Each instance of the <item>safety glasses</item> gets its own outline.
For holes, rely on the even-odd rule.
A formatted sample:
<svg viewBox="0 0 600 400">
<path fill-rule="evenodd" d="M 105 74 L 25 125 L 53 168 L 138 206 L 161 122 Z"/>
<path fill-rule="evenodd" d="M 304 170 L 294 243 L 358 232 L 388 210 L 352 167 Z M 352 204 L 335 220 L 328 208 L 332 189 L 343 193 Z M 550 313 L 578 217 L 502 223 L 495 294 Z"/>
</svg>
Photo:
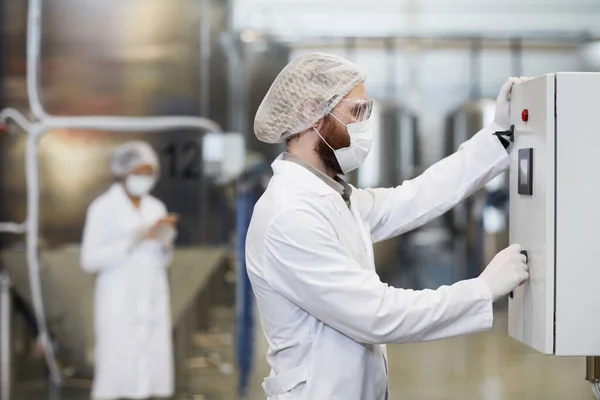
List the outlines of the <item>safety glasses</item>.
<svg viewBox="0 0 600 400">
<path fill-rule="evenodd" d="M 373 108 L 373 100 L 355 99 L 342 99 L 340 102 L 341 106 L 338 111 L 342 114 L 349 118 L 353 123 L 368 120 L 371 116 Z"/>
</svg>

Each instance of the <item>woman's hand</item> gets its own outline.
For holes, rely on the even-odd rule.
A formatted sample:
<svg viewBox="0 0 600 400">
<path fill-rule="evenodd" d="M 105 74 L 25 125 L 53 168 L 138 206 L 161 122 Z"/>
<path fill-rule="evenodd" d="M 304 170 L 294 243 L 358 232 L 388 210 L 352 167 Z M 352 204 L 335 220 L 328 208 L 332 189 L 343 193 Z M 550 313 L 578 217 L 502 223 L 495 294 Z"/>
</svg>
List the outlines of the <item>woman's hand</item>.
<svg viewBox="0 0 600 400">
<path fill-rule="evenodd" d="M 146 236 L 145 239 L 160 239 L 161 231 L 175 228 L 175 224 L 179 221 L 179 215 L 175 214 L 170 214 L 165 217 L 159 220 L 151 227 Z"/>
<path fill-rule="evenodd" d="M 162 243 L 166 246 L 171 246 L 175 240 L 177 233 L 175 226 L 179 219 L 179 215 L 174 214 L 170 214 L 156 222 L 154 226 L 149 230 L 145 239 L 156 240 Z"/>
</svg>

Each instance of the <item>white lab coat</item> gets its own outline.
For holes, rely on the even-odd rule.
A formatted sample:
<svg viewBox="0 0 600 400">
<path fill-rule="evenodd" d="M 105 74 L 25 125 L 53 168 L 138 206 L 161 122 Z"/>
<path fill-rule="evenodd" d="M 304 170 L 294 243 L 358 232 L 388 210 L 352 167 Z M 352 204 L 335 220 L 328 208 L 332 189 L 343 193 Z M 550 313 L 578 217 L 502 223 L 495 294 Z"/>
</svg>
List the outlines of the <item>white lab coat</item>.
<svg viewBox="0 0 600 400">
<path fill-rule="evenodd" d="M 486 128 L 460 147 L 457 153 L 432 166 L 422 175 L 393 189 L 352 189 L 350 210 L 336 191 L 303 166 L 279 159 L 273 163 L 274 175 L 266 191 L 256 205 L 247 236 L 247 269 L 257 301 L 264 332 L 269 346 L 267 357 L 272 371 L 262 384 L 269 400 L 382 400 L 386 398 L 388 377 L 385 343 L 398 343 L 428 341 L 483 331 L 491 328 L 493 320 L 491 290 L 479 279 L 464 281 L 434 290 L 417 291 L 396 289 L 381 282 L 375 271 L 373 244 L 418 227 L 439 216 L 508 167 L 509 159 L 506 151 L 490 129 Z"/>
<path fill-rule="evenodd" d="M 151 196 L 142 197 L 139 210 L 134 207 L 120 184 L 114 184 L 109 190 L 94 201 L 88 210 L 82 246 L 81 263 L 85 271 L 96 274 L 95 289 L 95 374 L 91 396 L 97 399 L 116 399 L 120 398 L 141 399 L 152 397 L 170 397 L 173 393 L 173 364 L 169 289 L 167 270 L 173 256 L 159 242 L 147 240 L 135 245 L 139 233 L 167 215 L 165 204 Z"/>
</svg>

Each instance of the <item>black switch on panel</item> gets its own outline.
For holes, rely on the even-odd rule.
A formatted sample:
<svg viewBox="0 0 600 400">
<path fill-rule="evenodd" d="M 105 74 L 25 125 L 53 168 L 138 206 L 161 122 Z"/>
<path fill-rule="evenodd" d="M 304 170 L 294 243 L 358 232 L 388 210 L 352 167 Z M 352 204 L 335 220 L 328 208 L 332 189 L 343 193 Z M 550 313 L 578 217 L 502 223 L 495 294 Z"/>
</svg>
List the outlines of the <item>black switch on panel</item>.
<svg viewBox="0 0 600 400">
<path fill-rule="evenodd" d="M 525 255 L 526 259 L 526 265 L 528 262 L 528 252 L 524 250 L 520 252 L 522 253 L 520 254 Z M 509 297 L 512 298 L 514 297 L 514 293 L 512 291 L 509 293 Z"/>
</svg>

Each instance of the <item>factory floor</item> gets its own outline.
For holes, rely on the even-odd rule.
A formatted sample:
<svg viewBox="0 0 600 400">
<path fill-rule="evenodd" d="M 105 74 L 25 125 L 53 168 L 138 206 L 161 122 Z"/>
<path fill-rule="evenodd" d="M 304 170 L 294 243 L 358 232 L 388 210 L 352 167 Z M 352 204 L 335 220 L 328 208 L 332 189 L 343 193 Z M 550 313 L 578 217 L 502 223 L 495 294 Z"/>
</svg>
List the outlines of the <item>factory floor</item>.
<svg viewBox="0 0 600 400">
<path fill-rule="evenodd" d="M 428 343 L 389 346 L 390 390 L 390 399 L 431 400 L 440 399 L 507 400 L 552 399 L 561 400 L 592 399 L 591 391 L 585 379 L 585 360 L 581 358 L 557 358 L 545 356 L 528 349 L 508 337 L 506 312 L 498 309 L 493 331 L 487 333 Z M 179 398 L 193 400 L 235 400 L 235 373 L 227 374 L 227 366 L 233 359 L 232 346 L 225 341 L 213 346 L 212 350 L 220 354 L 220 360 L 215 363 L 198 362 L 199 358 L 191 358 L 197 362 L 190 365 L 189 392 Z M 89 389 L 80 383 L 80 388 L 63 389 L 60 395 L 50 396 L 42 384 L 20 385 L 13 400 L 84 400 L 89 399 Z M 257 331 L 255 351 L 255 363 L 249 400 L 265 399 L 260 384 L 269 370 L 264 360 L 266 345 L 261 333 Z M 220 308 L 214 311 L 215 326 L 220 329 L 234 326 L 232 309 Z M 204 335 L 199 341 L 211 341 L 210 335 Z M 224 330 L 213 336 L 229 337 Z"/>
<path fill-rule="evenodd" d="M 388 346 L 390 400 L 444 400 L 448 399 L 475 400 L 575 400 L 593 398 L 589 383 L 585 381 L 585 358 L 559 358 L 542 355 L 507 337 L 507 303 L 496 304 L 494 327 L 490 332 L 428 343 Z M 187 360 L 186 376 L 179 382 L 177 400 L 236 400 L 237 375 L 232 367 L 234 360 L 232 341 L 235 314 L 232 307 L 222 304 L 211 307 L 209 332 L 199 332 L 191 338 L 192 345 Z M 410 261 L 414 273 L 394 273 L 385 280 L 396 287 L 437 287 L 452 280 L 452 256 L 438 252 L 434 254 L 425 246 L 421 254 Z M 50 395 L 43 382 L 25 383 L 20 381 L 12 400 L 89 400 L 89 382 L 72 382 L 71 388 L 63 389 L 60 394 Z M 261 386 L 262 380 L 270 371 L 265 361 L 266 345 L 260 326 L 257 322 L 255 327 L 254 366 L 247 400 L 265 399 Z M 391 271 L 404 271 L 400 268 L 390 268 Z"/>
<path fill-rule="evenodd" d="M 388 345 L 390 379 L 390 400 L 445 400 L 449 399 L 474 400 L 531 400 L 535 399 L 558 400 L 593 399 L 590 388 L 585 379 L 585 358 L 558 358 L 545 356 L 527 348 L 507 336 L 507 312 L 498 309 L 493 330 L 486 333 L 435 342 L 404 345 Z M 259 369 L 263 374 L 267 372 L 262 362 L 253 381 L 254 387 L 252 400 L 261 399 Z M 262 355 L 265 351 L 264 340 L 257 344 L 257 351 Z"/>
</svg>

